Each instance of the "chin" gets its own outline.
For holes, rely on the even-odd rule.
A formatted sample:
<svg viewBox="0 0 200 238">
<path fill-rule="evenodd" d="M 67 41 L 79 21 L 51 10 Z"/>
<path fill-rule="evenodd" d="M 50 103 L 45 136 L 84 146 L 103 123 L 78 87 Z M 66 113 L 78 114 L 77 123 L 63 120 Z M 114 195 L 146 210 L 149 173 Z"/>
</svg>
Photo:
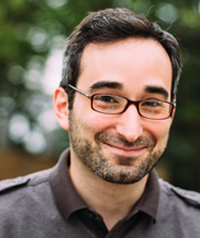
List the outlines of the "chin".
<svg viewBox="0 0 200 238">
<path fill-rule="evenodd" d="M 151 169 L 148 168 L 148 167 L 141 165 L 134 167 L 136 166 L 118 165 L 116 166 L 111 166 L 110 169 L 108 167 L 102 171 L 97 171 L 95 172 L 97 176 L 98 176 L 102 179 L 108 182 L 118 184 L 132 184 L 137 182 L 141 180 L 148 174 Z"/>
</svg>

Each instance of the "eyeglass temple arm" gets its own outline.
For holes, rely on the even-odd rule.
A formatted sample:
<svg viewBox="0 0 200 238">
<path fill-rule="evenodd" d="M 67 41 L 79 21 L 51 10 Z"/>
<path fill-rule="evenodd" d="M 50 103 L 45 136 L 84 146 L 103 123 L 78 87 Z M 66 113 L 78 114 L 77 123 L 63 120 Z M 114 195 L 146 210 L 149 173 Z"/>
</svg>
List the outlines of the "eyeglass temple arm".
<svg viewBox="0 0 200 238">
<path fill-rule="evenodd" d="M 78 89 L 75 87 L 69 84 L 67 85 L 70 87 L 81 94 L 89 98 L 91 98 L 91 96 L 82 92 Z"/>
</svg>

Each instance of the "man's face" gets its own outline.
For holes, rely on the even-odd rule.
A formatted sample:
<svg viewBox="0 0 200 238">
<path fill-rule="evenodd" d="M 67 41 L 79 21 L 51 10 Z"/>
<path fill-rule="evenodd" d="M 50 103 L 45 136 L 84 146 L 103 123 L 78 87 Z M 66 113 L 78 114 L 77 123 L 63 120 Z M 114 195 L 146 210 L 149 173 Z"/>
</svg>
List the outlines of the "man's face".
<svg viewBox="0 0 200 238">
<path fill-rule="evenodd" d="M 96 174 L 103 179 L 110 182 L 126 184 L 137 182 L 145 176 L 155 165 L 164 151 L 168 140 L 170 126 L 172 122 L 172 118 L 164 120 L 153 120 L 142 118 L 138 113 L 135 105 L 130 105 L 126 111 L 119 115 L 110 115 L 102 114 L 91 109 L 90 103 L 90 99 L 76 92 L 73 108 L 69 113 L 69 132 L 71 148 L 71 158 L 75 157 Z M 82 91 L 91 95 L 96 93 L 100 93 L 124 96 L 132 100 L 151 99 L 170 100 L 171 94 L 172 69 L 170 60 L 164 48 L 157 42 L 151 39 L 138 39 L 130 38 L 115 43 L 103 44 L 96 44 L 90 43 L 85 48 L 81 60 L 81 72 L 76 87 Z"/>
</svg>

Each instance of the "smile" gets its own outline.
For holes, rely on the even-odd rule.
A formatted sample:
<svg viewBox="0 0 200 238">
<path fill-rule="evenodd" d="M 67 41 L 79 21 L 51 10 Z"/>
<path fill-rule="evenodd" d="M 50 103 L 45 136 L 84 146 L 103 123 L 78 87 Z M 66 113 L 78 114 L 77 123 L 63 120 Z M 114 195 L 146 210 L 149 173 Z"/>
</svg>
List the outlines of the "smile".
<svg viewBox="0 0 200 238">
<path fill-rule="evenodd" d="M 115 151 L 115 153 L 127 155 L 132 156 L 130 155 L 134 156 L 132 155 L 138 155 L 148 148 L 146 147 L 126 147 L 115 145 L 110 144 L 106 143 L 104 144 L 107 145 L 110 149 L 111 147 L 111 150 Z"/>
</svg>

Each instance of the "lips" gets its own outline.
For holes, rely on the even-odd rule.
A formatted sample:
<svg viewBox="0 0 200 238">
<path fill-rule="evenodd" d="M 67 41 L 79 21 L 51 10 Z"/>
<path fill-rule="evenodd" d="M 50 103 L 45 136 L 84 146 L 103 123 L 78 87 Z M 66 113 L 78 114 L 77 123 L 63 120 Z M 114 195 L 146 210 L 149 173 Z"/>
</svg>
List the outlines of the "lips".
<svg viewBox="0 0 200 238">
<path fill-rule="evenodd" d="M 108 143 L 104 143 L 104 144 L 107 148 L 105 149 L 108 150 L 114 154 L 120 156 L 129 158 L 133 158 L 132 159 L 137 157 L 140 156 L 145 153 L 146 155 L 147 149 L 146 151 L 147 147 L 127 147 L 129 148 L 122 146 L 116 145 Z"/>
<path fill-rule="evenodd" d="M 125 147 L 120 145 L 116 145 L 107 143 L 104 143 L 107 145 L 114 148 L 125 151 L 129 152 L 136 151 L 140 151 L 146 148 L 145 146 L 139 147 Z"/>
<path fill-rule="evenodd" d="M 138 137 L 136 141 L 132 142 L 128 141 L 123 137 L 119 135 L 116 135 L 110 134 L 107 132 L 103 132 L 96 134 L 95 138 L 97 143 L 98 144 L 102 144 L 108 147 L 106 148 L 110 150 L 115 154 L 117 154 L 123 156 L 138 156 L 142 154 L 147 152 L 147 150 L 150 151 L 155 147 L 156 141 L 154 137 L 152 136 L 144 136 Z"/>
</svg>

